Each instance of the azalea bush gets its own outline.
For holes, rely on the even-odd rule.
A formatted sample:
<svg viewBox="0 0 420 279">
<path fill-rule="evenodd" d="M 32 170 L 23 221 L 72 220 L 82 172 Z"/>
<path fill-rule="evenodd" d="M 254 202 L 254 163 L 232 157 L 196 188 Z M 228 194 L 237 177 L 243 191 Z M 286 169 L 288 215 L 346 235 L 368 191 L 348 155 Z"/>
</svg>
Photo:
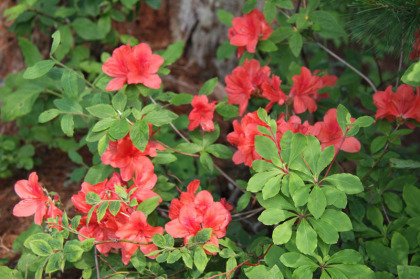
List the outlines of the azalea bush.
<svg viewBox="0 0 420 279">
<path fill-rule="evenodd" d="M 205 82 L 197 94 L 167 92 L 160 76 L 170 74 L 171 65 L 182 56 L 185 42 L 176 42 L 161 50 L 153 50 L 145 43 L 119 41 L 112 53 L 101 53 L 101 62 L 92 61 L 94 66 L 81 68 L 72 54 L 60 56 L 70 35 L 59 29 L 53 33 L 49 60 L 36 61 L 25 70 L 7 79 L 6 115 L 10 115 L 13 101 L 18 100 L 26 110 L 8 120 L 36 115 L 38 129 L 51 130 L 70 147 L 67 151 L 72 160 L 84 165 L 72 174 L 75 181 L 83 178 L 80 190 L 72 196 L 71 200 L 77 214 L 70 216 L 62 206 L 59 194 L 42 186 L 35 171 L 15 184 L 15 192 L 22 200 L 13 208 L 13 215 L 19 217 L 34 216 L 34 226 L 15 239 L 14 250 L 22 253 L 16 266 L 0 267 L 1 272 L 11 278 L 65 277 L 71 269 L 79 270 L 83 278 L 364 278 L 415 278 L 420 275 L 418 185 L 413 169 L 419 168 L 418 144 L 406 137 L 419 127 L 420 115 L 418 32 L 411 34 L 412 53 L 405 55 L 410 66 L 399 79 L 398 73 L 383 73 L 393 79 L 387 83 L 378 75 L 366 75 L 329 47 L 326 40 L 332 40 L 337 49 L 346 47 L 347 34 L 337 11 L 348 6 L 343 2 L 336 7 L 314 0 L 293 3 L 289 1 L 264 1 L 261 12 L 257 7 L 257 1 L 249 0 L 244 5 L 241 16 L 236 17 L 224 10 L 217 11 L 220 21 L 227 25 L 228 40 L 214 53 L 220 60 L 235 55 L 240 62 L 223 81 L 227 95 L 224 100 L 214 100 L 213 93 L 219 81 L 216 77 Z M 93 156 L 88 165 L 76 151 L 86 144 Z M 189 114 L 176 114 L 175 107 L 189 104 Z M 40 86 L 36 91 L 14 91 L 16 86 Z M 85 39 L 82 34 L 77 34 L 77 40 Z"/>
</svg>

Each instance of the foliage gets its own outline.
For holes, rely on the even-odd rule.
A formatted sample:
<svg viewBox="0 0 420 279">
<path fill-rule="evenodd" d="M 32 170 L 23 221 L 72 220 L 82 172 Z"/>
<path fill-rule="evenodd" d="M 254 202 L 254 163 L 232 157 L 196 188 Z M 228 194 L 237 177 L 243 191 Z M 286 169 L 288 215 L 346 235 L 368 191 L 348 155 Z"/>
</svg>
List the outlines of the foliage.
<svg viewBox="0 0 420 279">
<path fill-rule="evenodd" d="M 73 268 L 81 270 L 82 278 L 142 278 L 147 277 L 216 278 L 237 276 L 241 278 L 408 278 L 419 276 L 419 198 L 418 177 L 411 170 L 419 168 L 418 144 L 404 145 L 401 139 L 413 132 L 420 118 L 420 96 L 409 87 L 419 85 L 418 62 L 409 67 L 402 79 L 405 84 L 393 90 L 375 92 L 382 80 L 361 74 L 358 55 L 351 51 L 342 59 L 317 39 L 332 40 L 343 49 L 348 36 L 343 26 L 344 19 L 325 2 L 310 0 L 297 7 L 290 0 L 267 0 L 261 13 L 254 9 L 259 1 L 249 0 L 243 6 L 244 17 L 236 18 L 227 11 L 218 10 L 219 20 L 230 27 L 229 39 L 216 50 L 218 59 L 227 58 L 237 51 L 240 65 L 225 80 L 228 97 L 217 104 L 208 102 L 218 82 L 216 77 L 205 82 L 196 98 L 189 94 L 165 91 L 158 76 L 170 74 L 171 65 L 183 55 L 184 42 L 176 42 L 152 55 L 145 50 L 136 52 L 138 42 L 111 29 L 111 20 L 131 20 L 131 11 L 138 12 L 140 1 L 103 1 L 101 8 L 96 1 L 70 1 L 66 7 L 39 0 L 23 2 L 4 12 L 14 22 L 11 28 L 20 38 L 20 44 L 28 69 L 7 78 L 2 92 L 2 121 L 16 121 L 25 143 L 40 142 L 66 151 L 72 160 L 82 166 L 71 174 L 74 181 L 83 180 L 81 190 L 71 198 L 78 213 L 70 219 L 56 195 L 42 188 L 35 174 L 16 183 L 15 190 L 22 200 L 14 209 L 15 216 L 38 216 L 35 225 L 15 239 L 13 250 L 22 254 L 15 268 L 0 267 L 1 273 L 11 278 L 37 278 Z M 37 47 L 24 37 L 38 20 L 41 30 L 53 34 L 49 58 L 43 60 Z M 117 59 L 118 53 L 92 53 L 84 44 L 127 45 L 130 39 L 129 58 Z M 248 181 L 236 179 L 219 167 L 220 159 L 231 159 L 236 164 L 245 164 L 251 170 L 243 175 Z M 101 71 L 104 63 L 113 65 L 112 79 L 122 79 L 122 90 L 106 91 L 111 78 Z M 233 130 L 226 138 L 235 148 L 227 146 L 222 125 L 212 122 L 214 112 L 227 121 L 233 119 Z M 192 103 L 190 118 L 174 113 L 170 108 Z M 86 145 L 94 157 L 87 163 L 77 151 Z M 237 189 L 226 200 L 217 195 L 228 192 L 227 181 Z M 333 68 L 347 67 L 338 78 L 325 72 Z M 221 187 L 213 187 L 219 175 L 226 179 Z M 160 1 L 142 1 L 156 9 Z M 10 144 L 3 144 L 2 149 L 14 151 Z M 341 63 L 331 62 L 326 55 L 331 55 Z M 145 86 L 152 80 L 157 89 Z"/>
</svg>

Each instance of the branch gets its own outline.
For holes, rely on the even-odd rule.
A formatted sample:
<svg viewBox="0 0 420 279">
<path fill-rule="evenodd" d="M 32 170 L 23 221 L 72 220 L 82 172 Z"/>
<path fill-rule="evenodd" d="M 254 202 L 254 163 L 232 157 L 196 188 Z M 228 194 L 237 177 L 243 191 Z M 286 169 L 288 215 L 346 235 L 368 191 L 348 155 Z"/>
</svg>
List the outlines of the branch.
<svg viewBox="0 0 420 279">
<path fill-rule="evenodd" d="M 377 88 L 376 87 L 370 79 L 365 75 L 354 67 L 332 51 L 322 44 L 318 42 L 315 43 L 329 54 L 345 65 L 352 70 L 366 81 L 375 92 L 377 92 Z"/>
</svg>

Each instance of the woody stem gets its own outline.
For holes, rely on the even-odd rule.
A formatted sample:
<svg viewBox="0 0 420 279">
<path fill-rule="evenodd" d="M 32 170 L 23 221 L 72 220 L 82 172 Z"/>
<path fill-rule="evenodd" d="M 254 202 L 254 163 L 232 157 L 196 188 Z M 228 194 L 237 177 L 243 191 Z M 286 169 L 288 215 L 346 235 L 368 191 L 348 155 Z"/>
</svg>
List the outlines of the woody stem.
<svg viewBox="0 0 420 279">
<path fill-rule="evenodd" d="M 329 173 L 330 170 L 335 161 L 337 156 L 343 145 L 346 138 L 347 132 L 349 131 L 349 127 L 347 126 L 341 142 L 340 143 L 339 147 L 338 147 L 337 151 L 336 151 L 332 161 L 323 179 L 325 179 Z M 322 180 L 319 184 L 319 186 L 321 186 L 324 180 Z"/>
</svg>

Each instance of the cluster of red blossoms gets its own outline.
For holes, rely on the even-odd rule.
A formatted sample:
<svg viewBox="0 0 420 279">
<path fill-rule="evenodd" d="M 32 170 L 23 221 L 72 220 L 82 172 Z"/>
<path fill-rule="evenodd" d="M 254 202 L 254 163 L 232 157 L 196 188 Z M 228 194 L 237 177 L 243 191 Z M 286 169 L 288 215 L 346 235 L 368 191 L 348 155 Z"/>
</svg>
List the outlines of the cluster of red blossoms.
<svg viewBox="0 0 420 279">
<path fill-rule="evenodd" d="M 133 47 L 132 49 L 130 45 L 124 45 L 114 50 L 112 56 L 103 64 L 102 69 L 104 73 L 114 78 L 109 83 L 106 88 L 107 91 L 112 91 L 122 89 L 125 84 L 143 84 L 148 87 L 155 89 L 160 88 L 161 80 L 157 73 L 164 60 L 161 56 L 153 54 L 151 49 L 145 42 Z"/>
<path fill-rule="evenodd" d="M 307 110 L 312 113 L 317 110 L 316 101 L 329 96 L 327 93 L 319 94 L 318 91 L 323 88 L 329 86 L 335 86 L 338 77 L 325 75 L 321 77 L 317 75 L 318 71 L 313 74 L 305 67 L 301 67 L 301 75 L 295 75 L 292 79 L 294 83 L 288 95 L 288 97 L 280 88 L 281 81 L 279 77 L 273 74 L 270 79 L 271 69 L 267 66 L 260 67 L 259 61 L 253 59 L 244 62 L 243 66 L 239 66 L 234 69 L 231 75 L 226 76 L 225 80 L 226 84 L 225 90 L 228 92 L 228 103 L 239 105 L 239 114 L 243 115 L 246 109 L 248 102 L 252 95 L 265 98 L 270 101 L 265 110 L 270 110 L 274 104 L 282 105 L 284 104 L 293 105 L 293 111 L 297 114 L 301 114 Z"/>
<path fill-rule="evenodd" d="M 255 9 L 251 13 L 246 14 L 242 17 L 234 18 L 232 22 L 232 28 L 229 29 L 228 33 L 230 41 L 230 44 L 238 47 L 238 57 L 240 57 L 246 49 L 250 53 L 255 53 L 256 47 L 259 40 L 267 40 L 273 32 L 271 25 L 267 21 L 262 13 L 259 10 Z"/>
<path fill-rule="evenodd" d="M 231 215 L 229 211 L 233 209 L 232 205 L 227 204 L 222 198 L 222 202 L 215 202 L 210 192 L 205 190 L 198 192 L 196 195 L 200 182 L 199 180 L 194 180 L 187 186 L 187 192 L 182 192 L 179 200 L 177 199 L 172 200 L 171 204 L 169 207 L 169 218 L 172 220 L 165 225 L 165 230 L 174 237 L 179 238 L 184 238 L 184 243 L 188 243 L 189 239 L 197 234 L 201 230 L 207 228 L 212 228 L 212 234 L 210 239 L 207 243 L 219 246 L 218 238 L 224 237 L 226 234 L 226 230 L 227 226 L 231 220 Z"/>
<path fill-rule="evenodd" d="M 390 121 L 398 120 L 401 124 L 405 122 L 408 127 L 413 129 L 415 127 L 414 123 L 406 122 L 409 119 L 413 119 L 420 123 L 420 102 L 419 87 L 416 88 L 417 93 L 415 93 L 413 87 L 405 84 L 401 84 L 397 89 L 395 93 L 392 90 L 392 86 L 388 86 L 385 91 L 379 91 L 374 94 L 373 99 L 375 105 L 378 109 L 375 115 L 375 119 L 386 119 Z"/>
<path fill-rule="evenodd" d="M 281 115 L 277 121 L 277 128 L 276 139 L 278 143 L 285 132 L 290 131 L 294 133 L 301 133 L 305 135 L 312 135 L 318 138 L 321 143 L 322 150 L 328 146 L 333 145 L 337 151 L 338 148 L 347 152 L 356 152 L 360 151 L 361 145 L 359 141 L 353 137 L 346 137 L 343 142 L 343 134 L 337 120 L 337 109 L 331 109 L 324 115 L 324 121 L 310 125 L 307 120 L 302 124 L 301 119 L 297 116 L 292 116 L 286 121 L 285 116 Z M 255 151 L 255 135 L 264 135 L 258 131 L 258 126 L 263 126 L 269 128 L 269 126 L 259 119 L 256 111 L 245 115 L 242 119 L 240 124 L 236 119 L 233 123 L 234 131 L 227 135 L 228 142 L 238 148 L 233 157 L 234 164 L 239 164 L 243 163 L 252 168 L 252 161 L 263 158 Z"/>
<path fill-rule="evenodd" d="M 71 198 L 76 210 L 83 214 L 78 227 L 79 239 L 94 238 L 98 243 L 96 247 L 100 253 L 107 254 L 113 249 L 121 249 L 123 263 L 128 264 L 132 255 L 139 249 L 146 255 L 158 249 L 152 242 L 153 235 L 165 233 L 163 227 L 154 227 L 148 224 L 146 215 L 142 212 L 137 210 L 138 205 L 151 197 L 159 197 L 159 202 L 163 201 L 153 190 L 157 180 L 153 165 L 147 156 L 156 156 L 156 150 L 164 149 L 157 143 L 150 141 L 144 152 L 137 150 L 128 136 L 115 142 L 111 141 L 109 147 L 102 156 L 102 162 L 120 169 L 120 173 L 114 173 L 112 177 L 94 185 L 84 182 L 81 186 L 81 190 Z M 202 191 L 195 194 L 200 184 L 200 180 L 194 180 L 188 187 L 188 191 L 181 193 L 180 199 L 174 199 L 171 203 L 169 213 L 170 221 L 165 225 L 166 232 L 176 238 L 183 238 L 186 244 L 189 238 L 196 235 L 199 231 L 205 228 L 212 228 L 210 243 L 218 246 L 218 238 L 225 236 L 227 226 L 232 219 L 229 211 L 233 208 L 224 201 L 215 202 L 209 191 Z M 14 216 L 23 217 L 35 214 L 35 223 L 41 226 L 43 219 L 60 217 L 58 224 L 62 225 L 61 218 L 63 214 L 61 210 L 57 208 L 52 200 L 45 195 L 39 183 L 36 173 L 32 173 L 28 180 L 18 181 L 15 186 L 15 191 L 23 200 L 16 205 L 13 211 Z M 98 220 L 98 208 L 104 202 L 112 202 L 120 201 L 117 211 L 113 212 L 108 208 L 103 216 Z M 93 205 L 86 202 L 87 193 L 96 193 L 100 198 L 102 202 Z M 122 202 L 118 194 L 121 189 L 129 196 L 129 201 Z M 51 224 L 53 228 L 61 229 L 63 227 Z M 126 182 L 130 180 L 134 180 L 130 187 Z M 89 211 L 93 210 L 89 218 Z M 149 258 L 156 258 L 156 255 Z"/>
</svg>

